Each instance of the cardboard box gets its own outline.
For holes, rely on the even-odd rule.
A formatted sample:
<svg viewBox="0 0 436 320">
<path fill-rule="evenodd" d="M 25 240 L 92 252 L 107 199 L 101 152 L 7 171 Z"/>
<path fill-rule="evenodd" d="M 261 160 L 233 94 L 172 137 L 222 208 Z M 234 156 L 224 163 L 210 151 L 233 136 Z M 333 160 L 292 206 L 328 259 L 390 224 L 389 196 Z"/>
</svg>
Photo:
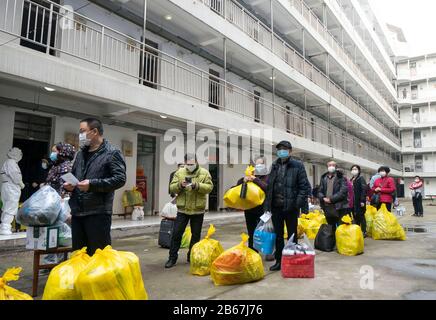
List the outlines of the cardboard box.
<svg viewBox="0 0 436 320">
<path fill-rule="evenodd" d="M 49 227 L 28 227 L 27 230 L 26 245 L 26 249 L 37 250 L 43 250 L 56 249 L 59 245 L 59 234 L 60 230 L 58 226 L 53 226 Z"/>
</svg>

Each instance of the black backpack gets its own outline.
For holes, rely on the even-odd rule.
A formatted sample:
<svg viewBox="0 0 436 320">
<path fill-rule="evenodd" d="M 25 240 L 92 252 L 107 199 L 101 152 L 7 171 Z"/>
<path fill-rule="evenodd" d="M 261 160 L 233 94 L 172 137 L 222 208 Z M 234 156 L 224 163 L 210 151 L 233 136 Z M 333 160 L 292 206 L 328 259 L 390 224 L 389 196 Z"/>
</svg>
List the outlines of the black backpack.
<svg viewBox="0 0 436 320">
<path fill-rule="evenodd" d="M 333 230 L 333 225 L 323 224 L 320 228 L 315 239 L 315 249 L 326 252 L 330 252 L 334 251 L 336 243 L 335 237 L 335 233 Z"/>
</svg>

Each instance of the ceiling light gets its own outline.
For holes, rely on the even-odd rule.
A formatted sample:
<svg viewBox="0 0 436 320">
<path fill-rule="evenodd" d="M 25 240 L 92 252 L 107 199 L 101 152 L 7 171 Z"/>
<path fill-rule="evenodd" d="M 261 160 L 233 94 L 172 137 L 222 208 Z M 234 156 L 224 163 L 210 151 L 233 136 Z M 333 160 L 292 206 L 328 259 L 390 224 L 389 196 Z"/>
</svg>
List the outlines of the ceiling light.
<svg viewBox="0 0 436 320">
<path fill-rule="evenodd" d="M 271 77 L 268 79 L 273 80 L 274 79 L 275 81 L 276 77 Z"/>
<path fill-rule="evenodd" d="M 164 115 L 160 115 L 160 116 L 162 119 L 166 119 L 168 117 Z"/>
<path fill-rule="evenodd" d="M 51 92 L 55 91 L 55 89 L 50 87 L 44 87 L 45 90 Z"/>
<path fill-rule="evenodd" d="M 172 16 L 168 14 L 169 15 L 166 15 L 164 16 L 165 20 L 169 20 L 167 21 L 172 20 Z"/>
</svg>

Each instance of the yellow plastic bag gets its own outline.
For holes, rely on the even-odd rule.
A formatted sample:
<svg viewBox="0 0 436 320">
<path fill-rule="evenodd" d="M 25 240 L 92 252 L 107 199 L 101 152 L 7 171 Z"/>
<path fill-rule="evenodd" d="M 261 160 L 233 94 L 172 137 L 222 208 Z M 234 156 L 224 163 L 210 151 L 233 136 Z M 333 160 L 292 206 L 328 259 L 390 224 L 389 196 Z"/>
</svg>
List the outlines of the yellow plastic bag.
<svg viewBox="0 0 436 320">
<path fill-rule="evenodd" d="M 194 275 L 198 275 L 202 276 L 209 275 L 211 266 L 213 262 L 224 250 L 219 241 L 210 238 L 215 232 L 215 227 L 211 224 L 205 238 L 193 246 L 191 251 L 190 262 L 190 273 Z"/>
<path fill-rule="evenodd" d="M 256 207 L 263 204 L 265 198 L 265 194 L 263 190 L 253 182 L 246 182 L 247 189 L 246 198 L 240 198 L 242 184 L 232 188 L 228 190 L 225 194 L 223 199 L 226 207 L 242 210 L 248 210 Z M 245 176 L 252 176 L 254 173 L 254 166 L 248 166 L 245 172 Z"/>
<path fill-rule="evenodd" d="M 373 220 L 377 212 L 377 209 L 374 207 L 370 205 L 367 205 L 366 208 L 365 217 L 367 228 L 366 226 L 367 235 L 370 237 L 372 237 L 373 222 Z"/>
<path fill-rule="evenodd" d="M 133 189 L 124 191 L 122 198 L 122 201 L 123 207 L 136 206 L 142 206 L 143 204 L 143 200 L 141 192 L 138 191 L 136 187 L 133 187 Z"/>
<path fill-rule="evenodd" d="M 308 213 L 310 214 L 302 214 L 298 220 L 298 226 L 300 227 L 300 231 L 301 233 L 305 233 L 309 239 L 313 240 L 315 239 L 321 225 L 327 223 L 324 215 L 312 213 Z"/>
<path fill-rule="evenodd" d="M 144 288 L 138 257 L 132 253 L 126 252 L 119 252 L 115 250 L 109 245 L 102 250 L 98 248 L 86 267 L 77 278 L 76 285 L 80 295 L 83 300 L 144 300 L 148 298 Z"/>
<path fill-rule="evenodd" d="M 225 251 L 212 263 L 211 272 L 211 277 L 215 285 L 229 285 L 240 284 L 257 281 L 264 277 L 264 270 L 261 256 L 253 250 L 247 247 L 246 243 L 248 240 L 248 235 L 244 233 L 241 236 L 242 240 L 241 243 Z"/>
<path fill-rule="evenodd" d="M 192 235 L 190 226 L 188 226 L 185 230 L 183 234 L 181 244 L 181 248 L 188 248 L 190 244 Z"/>
<path fill-rule="evenodd" d="M 86 252 L 86 248 L 73 252 L 70 259 L 56 266 L 50 273 L 44 291 L 42 300 L 80 300 L 81 298 L 76 287 L 76 281 L 79 275 L 86 267 L 90 260 L 90 258 Z"/>
<path fill-rule="evenodd" d="M 396 218 L 392 213 L 388 211 L 385 204 L 382 204 L 381 208 L 377 212 L 374 217 L 372 225 L 372 236 L 374 240 L 406 240 L 406 235 L 404 230 L 402 226 L 398 222 Z"/>
<path fill-rule="evenodd" d="M 336 243 L 337 249 L 340 254 L 350 256 L 354 256 L 360 254 L 364 252 L 364 240 L 362 231 L 359 225 L 352 224 L 352 218 L 348 215 L 342 218 L 342 222 L 345 224 L 340 225 L 336 230 L 335 237 L 336 235 Z"/>
<path fill-rule="evenodd" d="M 15 281 L 19 279 L 19 275 L 23 268 L 19 267 L 17 268 L 10 268 L 6 270 L 2 277 L 0 277 L 0 301 L 5 300 L 34 300 L 31 296 L 27 294 L 17 290 L 7 285 L 11 281 Z"/>
</svg>

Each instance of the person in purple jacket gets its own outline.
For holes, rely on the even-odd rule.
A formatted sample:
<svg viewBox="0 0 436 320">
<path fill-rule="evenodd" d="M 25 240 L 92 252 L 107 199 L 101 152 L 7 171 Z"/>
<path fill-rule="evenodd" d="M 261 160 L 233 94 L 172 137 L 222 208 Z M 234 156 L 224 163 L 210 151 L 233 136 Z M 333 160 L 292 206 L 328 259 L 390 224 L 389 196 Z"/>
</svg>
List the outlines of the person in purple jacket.
<svg viewBox="0 0 436 320">
<path fill-rule="evenodd" d="M 247 176 L 238 180 L 237 185 L 239 185 L 245 182 L 252 182 L 259 186 L 264 192 L 266 192 L 268 181 L 268 169 L 266 165 L 266 161 L 265 157 L 258 157 L 255 161 L 255 169 L 254 176 Z M 257 252 L 253 245 L 253 240 L 254 232 L 256 227 L 260 221 L 260 217 L 264 214 L 263 203 L 258 206 L 252 209 L 246 210 L 244 211 L 247 229 L 249 237 L 249 247 Z"/>
</svg>

